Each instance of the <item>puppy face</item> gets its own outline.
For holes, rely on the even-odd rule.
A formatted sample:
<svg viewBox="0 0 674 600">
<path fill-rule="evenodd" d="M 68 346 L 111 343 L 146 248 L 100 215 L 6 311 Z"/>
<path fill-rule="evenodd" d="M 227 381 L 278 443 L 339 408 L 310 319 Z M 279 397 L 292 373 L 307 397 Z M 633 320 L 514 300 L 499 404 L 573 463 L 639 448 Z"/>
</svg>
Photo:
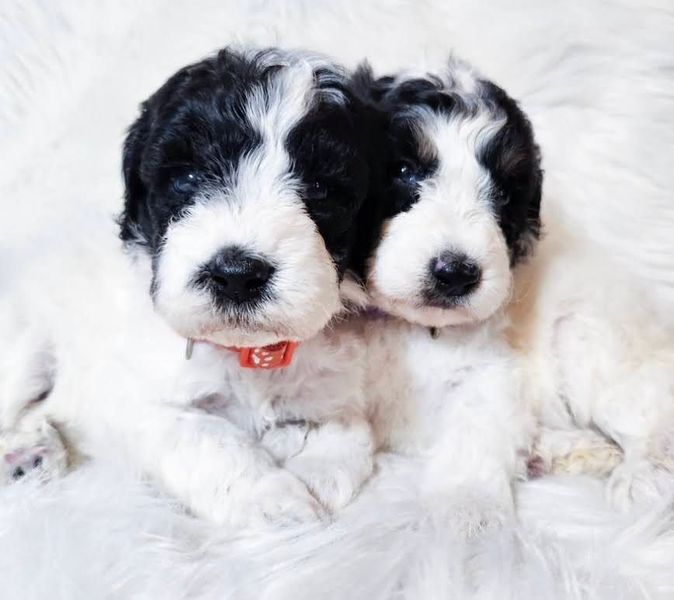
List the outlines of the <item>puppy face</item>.
<svg viewBox="0 0 674 600">
<path fill-rule="evenodd" d="M 358 101 L 350 94 L 344 74 L 321 58 L 272 50 L 245 54 L 224 50 L 214 57 L 180 70 L 144 104 L 142 114 L 129 131 L 124 153 L 126 204 L 121 220 L 121 237 L 130 244 L 140 245 L 152 256 L 152 294 L 156 309 L 181 335 L 226 345 L 249 346 L 270 344 L 283 340 L 303 340 L 316 334 L 341 309 L 340 284 L 350 259 L 354 221 L 364 199 L 368 180 L 365 126 Z"/>
<path fill-rule="evenodd" d="M 373 303 L 386 312 L 425 326 L 439 327 L 485 320 L 502 306 L 509 296 L 511 284 L 511 266 L 527 254 L 539 232 L 539 211 L 542 176 L 539 163 L 539 153 L 527 118 L 505 92 L 493 84 L 478 78 L 464 65 L 453 62 L 444 77 L 383 79 L 373 84 L 381 106 L 389 118 L 389 167 L 379 194 L 381 228 L 378 244 L 371 255 L 366 272 L 367 286 Z"/>
</svg>

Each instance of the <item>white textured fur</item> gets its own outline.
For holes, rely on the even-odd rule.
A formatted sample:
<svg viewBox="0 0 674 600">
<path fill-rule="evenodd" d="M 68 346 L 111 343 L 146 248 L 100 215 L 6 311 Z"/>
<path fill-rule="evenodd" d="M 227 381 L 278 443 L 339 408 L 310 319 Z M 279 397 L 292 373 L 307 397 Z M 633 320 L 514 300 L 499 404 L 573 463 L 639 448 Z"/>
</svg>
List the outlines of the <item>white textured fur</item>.
<svg viewBox="0 0 674 600">
<path fill-rule="evenodd" d="M 434 339 L 426 328 L 392 319 L 370 322 L 365 325 L 365 336 L 368 346 L 368 368 L 367 392 L 375 406 L 373 425 L 378 443 L 386 449 L 421 459 L 420 498 L 433 516 L 457 533 L 472 536 L 509 521 L 514 515 L 512 488 L 515 478 L 524 474 L 523 459 L 531 444 L 534 422 L 531 413 L 521 400 L 520 379 L 515 358 L 505 340 L 502 317 L 498 316 L 485 323 L 462 325 L 439 329 Z"/>
<path fill-rule="evenodd" d="M 35 1 L 2 5 L 0 123 L 2 128 L 0 194 L 4 217 L 0 226 L 2 292 L 26 258 L 43 252 L 45 228 L 63 237 L 63 222 L 90 224 L 89 242 L 95 245 L 112 231 L 90 223 L 108 219 L 120 206 L 119 150 L 123 129 L 135 115 L 137 102 L 158 86 L 167 73 L 231 40 L 305 46 L 329 52 L 352 64 L 367 54 L 378 72 L 427 61 L 435 67 L 451 47 L 521 100 L 534 123 L 546 166 L 544 211 L 549 237 L 561 225 L 571 233 L 565 244 L 588 243 L 599 264 L 584 281 L 599 290 L 607 272 L 626 278 L 618 293 L 633 291 L 637 299 L 626 313 L 616 307 L 611 313 L 619 323 L 628 323 L 634 307 L 653 303 L 648 321 L 666 324 L 674 294 L 671 192 L 674 188 L 671 53 L 674 14 L 668 1 L 563 3 L 527 0 L 517 4 L 463 0 L 421 3 L 301 2 L 240 3 L 202 0 L 185 4 L 100 2 L 93 4 Z M 477 548 L 452 539 L 434 525 L 411 531 L 404 523 L 415 522 L 416 466 L 398 470 L 389 462 L 380 462 L 381 493 L 366 493 L 330 530 L 316 529 L 306 536 L 237 538 L 191 518 L 121 469 L 102 461 L 42 488 L 25 483 L 0 491 L 0 597 L 15 600 L 118 598 L 212 599 L 217 598 L 443 598 L 668 599 L 674 595 L 674 538 L 670 507 L 620 516 L 603 504 L 601 485 L 578 478 L 539 481 L 518 486 L 520 521 L 515 544 L 507 530 Z M 117 332 L 97 315 L 82 347 L 113 342 Z M 137 344 L 119 344 L 124 361 L 158 349 Z M 115 377 L 93 391 L 114 410 Z M 79 372 L 83 391 L 99 374 Z M 183 345 L 169 342 L 166 349 L 176 361 Z M 570 275 L 579 265 L 573 260 L 560 268 Z"/>
</svg>

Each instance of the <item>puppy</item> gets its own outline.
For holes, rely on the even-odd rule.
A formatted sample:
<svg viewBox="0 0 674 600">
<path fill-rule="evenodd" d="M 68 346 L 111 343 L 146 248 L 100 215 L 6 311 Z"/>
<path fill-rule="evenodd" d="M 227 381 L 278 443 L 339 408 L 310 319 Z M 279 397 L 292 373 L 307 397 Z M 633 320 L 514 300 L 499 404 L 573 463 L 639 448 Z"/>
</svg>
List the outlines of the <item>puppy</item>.
<svg viewBox="0 0 674 600">
<path fill-rule="evenodd" d="M 58 423 L 92 453 L 102 445 L 118 445 L 135 465 L 196 513 L 218 523 L 241 525 L 314 519 L 325 509 L 335 510 L 348 502 L 371 473 L 373 445 L 363 394 L 363 348 L 354 335 L 340 325 L 352 284 L 348 276 L 357 219 L 369 184 L 369 109 L 351 92 L 347 73 L 326 59 L 305 53 L 274 50 L 236 52 L 227 48 L 214 56 L 180 70 L 146 101 L 124 144 L 125 205 L 119 223 L 125 253 L 109 240 L 107 227 L 80 232 L 80 244 L 55 267 L 45 256 L 23 280 L 24 297 L 17 303 L 48 341 L 54 366 L 53 389 L 37 409 L 42 420 Z M 68 286 L 56 284 L 66 263 L 70 265 Z M 51 289 L 49 301 L 38 301 L 38 287 Z M 16 397 L 2 400 L 16 406 Z"/>
<path fill-rule="evenodd" d="M 523 459 L 531 444 L 534 423 L 531 411 L 522 404 L 514 357 L 506 341 L 503 309 L 510 297 L 513 269 L 529 254 L 539 234 L 539 211 L 542 177 L 539 154 L 529 122 L 517 104 L 500 88 L 479 76 L 465 64 L 452 59 L 438 74 L 404 75 L 373 80 L 366 69 L 359 74 L 388 118 L 388 168 L 377 195 L 378 214 L 369 217 L 380 225 L 376 243 L 365 265 L 365 278 L 371 309 L 363 324 L 368 347 L 368 388 L 373 403 L 372 420 L 378 446 L 425 459 L 421 495 L 432 508 L 445 514 L 454 530 L 469 536 L 506 520 L 513 511 L 512 480 L 523 471 Z"/>
</svg>

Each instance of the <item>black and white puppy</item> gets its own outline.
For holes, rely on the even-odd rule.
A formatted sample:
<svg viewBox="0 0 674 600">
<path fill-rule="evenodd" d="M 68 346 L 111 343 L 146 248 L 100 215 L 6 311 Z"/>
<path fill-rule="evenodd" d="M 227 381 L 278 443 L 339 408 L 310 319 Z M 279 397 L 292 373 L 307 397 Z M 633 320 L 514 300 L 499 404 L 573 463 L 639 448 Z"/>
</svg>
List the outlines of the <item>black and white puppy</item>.
<svg viewBox="0 0 674 600">
<path fill-rule="evenodd" d="M 514 358 L 505 339 L 502 309 L 510 298 L 512 269 L 530 252 L 538 236 L 542 176 L 539 155 L 529 122 L 515 101 L 500 88 L 479 76 L 465 64 L 454 59 L 438 74 L 407 74 L 368 81 L 373 93 L 388 118 L 388 171 L 379 187 L 376 220 L 382 224 L 366 265 L 365 277 L 373 312 L 387 317 L 366 319 L 365 326 L 369 355 L 368 387 L 373 403 L 373 423 L 378 446 L 426 459 L 422 493 L 425 499 L 445 513 L 458 531 L 469 535 L 505 519 L 513 510 L 511 483 L 523 466 L 522 459 L 530 445 L 533 432 L 532 412 L 520 401 Z M 361 84 L 371 77 L 363 70 Z"/>
<path fill-rule="evenodd" d="M 345 75 L 321 58 L 270 51 L 244 55 L 225 50 L 213 58 L 182 69 L 144 104 L 142 114 L 130 131 L 125 146 L 126 207 L 121 221 L 122 238 L 130 244 L 143 246 L 152 258 L 152 295 L 158 312 L 184 337 L 207 340 L 225 346 L 251 347 L 312 338 L 343 308 L 339 288 L 348 264 L 356 216 L 366 194 L 368 178 L 364 114 L 348 90 Z"/>
<path fill-rule="evenodd" d="M 70 288 L 77 315 L 46 315 L 44 322 L 63 324 L 52 335 L 55 352 L 67 354 L 69 360 L 57 360 L 56 384 L 43 412 L 46 419 L 73 424 L 75 413 L 79 430 L 114 432 L 141 467 L 196 513 L 220 523 L 242 524 L 315 518 L 322 508 L 335 509 L 347 503 L 371 472 L 373 447 L 363 392 L 362 344 L 338 323 L 352 284 L 346 274 L 352 259 L 357 217 L 366 197 L 369 179 L 369 110 L 350 90 L 349 75 L 325 58 L 305 53 L 274 50 L 236 52 L 229 49 L 180 70 L 146 101 L 124 144 L 125 206 L 120 220 L 121 236 L 153 305 L 123 290 L 128 277 L 108 268 L 116 307 L 102 306 L 99 293 L 97 316 L 86 322 L 92 279 L 75 280 Z M 106 365 L 95 398 L 59 382 L 69 382 L 93 360 Z M 127 356 L 106 340 L 123 334 Z M 100 331 L 114 322 L 116 331 L 106 335 Z M 91 349 L 92 338 L 100 344 L 94 357 Z M 81 334 L 89 325 L 97 333 Z"/>
</svg>

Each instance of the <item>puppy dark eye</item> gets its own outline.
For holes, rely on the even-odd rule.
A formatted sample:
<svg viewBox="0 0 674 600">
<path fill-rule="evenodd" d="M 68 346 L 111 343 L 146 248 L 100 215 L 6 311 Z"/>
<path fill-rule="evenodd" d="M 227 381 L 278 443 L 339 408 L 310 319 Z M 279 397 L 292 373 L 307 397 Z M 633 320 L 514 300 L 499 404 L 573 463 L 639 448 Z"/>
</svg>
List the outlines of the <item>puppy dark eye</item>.
<svg viewBox="0 0 674 600">
<path fill-rule="evenodd" d="M 198 174 L 193 171 L 186 171 L 173 177 L 170 181 L 170 191 L 177 195 L 191 195 L 197 190 L 200 180 Z"/>
<path fill-rule="evenodd" d="M 415 186 L 423 179 L 423 174 L 421 169 L 416 165 L 408 161 L 405 161 L 398 163 L 394 166 L 393 173 L 395 178 L 406 185 Z"/>
<path fill-rule="evenodd" d="M 328 194 L 328 186 L 324 183 L 320 181 L 316 180 L 309 184 L 306 188 L 306 195 L 308 199 L 313 200 L 322 200 L 326 198 Z"/>
</svg>

